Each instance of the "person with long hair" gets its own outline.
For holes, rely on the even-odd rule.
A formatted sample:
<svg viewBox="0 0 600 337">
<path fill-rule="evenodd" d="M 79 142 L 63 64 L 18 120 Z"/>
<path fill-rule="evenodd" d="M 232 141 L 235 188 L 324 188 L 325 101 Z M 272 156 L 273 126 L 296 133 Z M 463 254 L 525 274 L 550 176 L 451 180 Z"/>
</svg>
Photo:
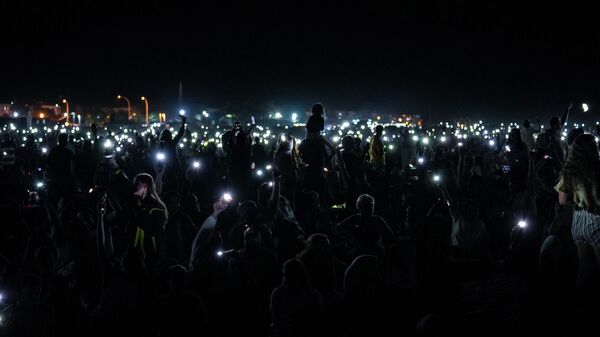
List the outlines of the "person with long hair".
<svg viewBox="0 0 600 337">
<path fill-rule="evenodd" d="M 577 278 L 577 288 L 588 288 L 592 282 L 592 276 L 600 264 L 600 158 L 597 144 L 593 135 L 589 134 L 582 134 L 576 138 L 571 147 L 570 152 L 560 174 L 560 179 L 555 188 L 559 194 L 559 204 L 564 205 L 572 203 L 574 208 L 571 232 L 573 240 L 576 244 L 579 263 L 579 268 Z"/>
<path fill-rule="evenodd" d="M 135 226 L 135 235 L 133 243 L 133 247 L 139 247 L 144 253 L 146 257 L 146 261 L 151 265 L 155 264 L 158 259 L 165 256 L 166 252 L 166 248 L 165 229 L 168 217 L 167 209 L 157 192 L 156 185 L 152 176 L 146 173 L 141 173 L 134 177 L 134 182 L 136 201 L 136 206 L 133 210 L 134 217 L 133 222 L 133 226 Z"/>
</svg>

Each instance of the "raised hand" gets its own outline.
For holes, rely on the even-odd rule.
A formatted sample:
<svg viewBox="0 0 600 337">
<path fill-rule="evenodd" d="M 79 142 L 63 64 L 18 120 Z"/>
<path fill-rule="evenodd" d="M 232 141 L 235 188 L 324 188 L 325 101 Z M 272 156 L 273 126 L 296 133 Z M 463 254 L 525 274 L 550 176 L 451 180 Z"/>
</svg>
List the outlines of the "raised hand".
<svg viewBox="0 0 600 337">
<path fill-rule="evenodd" d="M 224 197 L 220 197 L 218 200 L 213 203 L 213 214 L 212 214 L 215 218 L 227 208 L 229 204 L 225 199 Z"/>
</svg>

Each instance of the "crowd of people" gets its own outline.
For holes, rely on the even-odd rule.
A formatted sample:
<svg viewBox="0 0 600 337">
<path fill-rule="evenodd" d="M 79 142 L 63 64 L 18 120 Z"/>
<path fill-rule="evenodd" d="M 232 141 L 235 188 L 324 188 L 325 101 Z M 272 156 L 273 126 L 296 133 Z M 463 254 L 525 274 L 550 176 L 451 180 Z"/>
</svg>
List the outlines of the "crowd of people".
<svg viewBox="0 0 600 337">
<path fill-rule="evenodd" d="M 335 141 L 325 134 L 327 122 L 322 104 L 314 104 L 303 139 L 284 132 L 269 146 L 238 122 L 219 135 L 220 139 L 184 152 L 179 145 L 193 132 L 182 115 L 179 131 L 166 128 L 156 135 L 137 129 L 132 141 L 118 147 L 113 132 L 91 125 L 90 138 L 55 129 L 36 143 L 31 136 L 21 145 L 14 130 L 4 131 L 0 167 L 2 219 L 0 229 L 0 336 L 404 336 L 488 335 L 523 334 L 568 336 L 599 329 L 595 322 L 600 246 L 600 160 L 595 130 L 565 129 L 569 111 L 550 119 L 546 127 L 526 121 L 493 137 L 457 135 L 444 125 L 400 129 L 391 147 L 384 125 L 374 125 L 369 136 L 351 132 Z"/>
</svg>

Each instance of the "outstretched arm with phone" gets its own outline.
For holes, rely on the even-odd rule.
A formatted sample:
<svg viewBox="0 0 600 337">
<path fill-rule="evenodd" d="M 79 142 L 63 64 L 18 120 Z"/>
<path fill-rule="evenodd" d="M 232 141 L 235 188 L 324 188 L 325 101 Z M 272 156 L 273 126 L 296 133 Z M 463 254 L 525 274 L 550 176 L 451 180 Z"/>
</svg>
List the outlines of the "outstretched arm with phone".
<svg viewBox="0 0 600 337">
<path fill-rule="evenodd" d="M 218 216 L 228 207 L 229 203 L 223 195 L 213 205 L 213 211 L 211 215 L 205 219 L 196 236 L 192 244 L 189 268 L 190 272 L 196 266 L 204 255 L 216 227 Z"/>
</svg>

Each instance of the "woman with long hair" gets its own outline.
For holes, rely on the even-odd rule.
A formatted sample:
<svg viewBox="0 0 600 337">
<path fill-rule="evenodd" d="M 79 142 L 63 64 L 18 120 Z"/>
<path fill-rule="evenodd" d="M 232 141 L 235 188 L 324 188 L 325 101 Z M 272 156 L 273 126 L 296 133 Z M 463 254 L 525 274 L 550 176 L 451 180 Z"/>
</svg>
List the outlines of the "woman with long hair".
<svg viewBox="0 0 600 337">
<path fill-rule="evenodd" d="M 572 202 L 574 207 L 571 232 L 573 240 L 577 246 L 577 250 L 579 262 L 579 268 L 577 278 L 577 288 L 588 288 L 591 284 L 593 274 L 600 264 L 600 158 L 597 144 L 593 135 L 589 134 L 582 134 L 576 138 L 572 145 L 570 152 L 560 174 L 560 180 L 555 188 L 559 194 L 559 204 L 564 205 Z"/>
</svg>

